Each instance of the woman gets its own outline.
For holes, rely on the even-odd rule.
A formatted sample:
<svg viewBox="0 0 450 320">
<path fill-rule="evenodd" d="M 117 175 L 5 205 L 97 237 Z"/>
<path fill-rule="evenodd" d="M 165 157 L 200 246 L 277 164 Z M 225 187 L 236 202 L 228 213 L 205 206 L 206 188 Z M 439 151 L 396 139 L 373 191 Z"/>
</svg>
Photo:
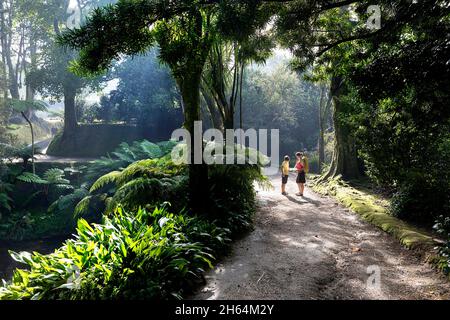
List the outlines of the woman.
<svg viewBox="0 0 450 320">
<path fill-rule="evenodd" d="M 303 161 L 303 155 L 300 151 L 296 153 L 297 162 L 295 167 L 298 173 L 297 179 L 296 181 L 298 185 L 299 190 L 299 194 L 298 192 L 297 195 L 303 197 L 305 187 L 306 179 L 305 165 Z"/>
</svg>

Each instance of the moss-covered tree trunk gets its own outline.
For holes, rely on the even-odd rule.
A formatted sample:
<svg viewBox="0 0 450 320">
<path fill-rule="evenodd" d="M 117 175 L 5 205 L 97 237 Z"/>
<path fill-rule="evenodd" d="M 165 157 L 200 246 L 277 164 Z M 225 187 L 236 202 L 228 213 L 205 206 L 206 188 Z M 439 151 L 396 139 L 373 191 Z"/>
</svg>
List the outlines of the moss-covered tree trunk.
<svg viewBox="0 0 450 320">
<path fill-rule="evenodd" d="M 322 179 L 327 179 L 341 176 L 345 179 L 351 179 L 358 178 L 360 175 L 355 141 L 347 125 L 342 120 L 342 115 L 344 112 L 344 105 L 341 100 L 341 97 L 345 88 L 342 77 L 333 77 L 332 79 L 330 92 L 332 96 L 333 106 L 334 139 L 334 149 L 333 156 L 329 172 Z"/>
</svg>

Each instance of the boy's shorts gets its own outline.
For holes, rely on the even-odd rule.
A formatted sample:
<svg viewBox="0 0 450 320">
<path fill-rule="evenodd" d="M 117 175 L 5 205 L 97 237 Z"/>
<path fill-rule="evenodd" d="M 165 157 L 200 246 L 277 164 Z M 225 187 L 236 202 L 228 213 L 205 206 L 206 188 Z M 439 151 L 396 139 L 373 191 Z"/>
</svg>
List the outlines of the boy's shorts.
<svg viewBox="0 0 450 320">
<path fill-rule="evenodd" d="M 287 184 L 288 180 L 289 175 L 288 177 L 288 175 L 284 176 L 283 174 L 282 179 L 282 184 Z"/>
</svg>

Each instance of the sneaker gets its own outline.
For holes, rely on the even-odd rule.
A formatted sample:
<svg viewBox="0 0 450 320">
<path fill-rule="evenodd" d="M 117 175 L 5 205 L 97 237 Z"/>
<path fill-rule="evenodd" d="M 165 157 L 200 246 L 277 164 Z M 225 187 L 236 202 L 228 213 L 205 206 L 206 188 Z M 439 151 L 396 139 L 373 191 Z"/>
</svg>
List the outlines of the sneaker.
<svg viewBox="0 0 450 320">
<path fill-rule="evenodd" d="M 282 195 L 287 195 L 287 192 L 282 192 Z"/>
</svg>

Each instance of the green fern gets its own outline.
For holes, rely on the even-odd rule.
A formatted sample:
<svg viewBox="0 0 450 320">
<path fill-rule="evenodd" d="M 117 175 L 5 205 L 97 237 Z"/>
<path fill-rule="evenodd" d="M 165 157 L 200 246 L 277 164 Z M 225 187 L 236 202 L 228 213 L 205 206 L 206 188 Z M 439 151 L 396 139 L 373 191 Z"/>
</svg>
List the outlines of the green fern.
<svg viewBox="0 0 450 320">
<path fill-rule="evenodd" d="M 64 178 L 65 174 L 66 173 L 62 170 L 57 168 L 51 168 L 53 169 L 48 169 L 44 174 L 44 179 L 47 180 L 48 184 L 61 185 L 66 185 L 70 184 L 70 181 Z"/>
<path fill-rule="evenodd" d="M 170 154 L 173 148 L 177 145 L 177 141 L 169 141 L 156 144 L 150 142 L 146 140 L 134 142 L 131 146 L 126 143 L 122 143 L 116 150 L 106 157 L 103 157 L 92 164 L 88 170 L 86 176 L 88 180 L 93 181 L 106 174 L 111 171 L 118 171 L 123 169 L 135 162 L 146 159 L 158 159 Z"/>
<path fill-rule="evenodd" d="M 23 182 L 27 183 L 38 184 L 48 184 L 48 181 L 44 179 L 43 179 L 36 174 L 34 174 L 30 172 L 25 172 L 16 178 L 16 179 Z"/>
<path fill-rule="evenodd" d="M 115 184 L 117 179 L 123 174 L 119 171 L 113 171 L 98 179 L 92 186 L 90 190 L 91 194 L 101 189 L 107 185 L 110 184 Z"/>
<path fill-rule="evenodd" d="M 11 205 L 12 199 L 5 193 L 0 193 L 0 208 L 3 208 L 7 210 L 7 211 L 11 211 Z M 1 214 L 0 217 L 1 219 Z"/>
<path fill-rule="evenodd" d="M 74 212 L 74 216 L 77 217 L 81 217 L 87 214 L 90 206 L 91 201 L 93 197 L 94 196 L 89 195 L 85 197 L 75 206 Z"/>
</svg>

